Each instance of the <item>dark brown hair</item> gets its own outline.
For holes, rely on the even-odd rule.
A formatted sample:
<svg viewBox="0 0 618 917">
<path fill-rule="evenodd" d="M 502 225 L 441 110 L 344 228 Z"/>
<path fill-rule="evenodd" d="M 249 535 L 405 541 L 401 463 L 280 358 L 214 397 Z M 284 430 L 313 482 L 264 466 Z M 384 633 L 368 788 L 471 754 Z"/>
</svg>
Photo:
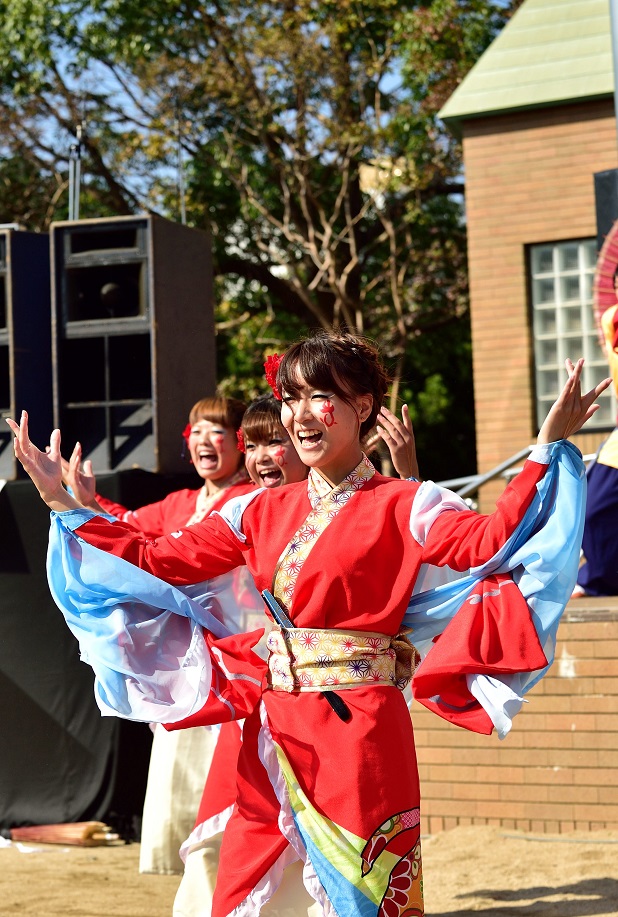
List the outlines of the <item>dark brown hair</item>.
<svg viewBox="0 0 618 917">
<path fill-rule="evenodd" d="M 281 421 L 281 403 L 271 394 L 265 394 L 254 400 L 247 408 L 242 420 L 241 429 L 246 440 L 255 444 L 268 441 L 274 432 L 279 432 L 283 429 Z"/>
<path fill-rule="evenodd" d="M 312 388 L 336 394 L 349 405 L 356 396 L 370 394 L 373 400 L 371 414 L 361 423 L 359 434 L 362 439 L 374 426 L 390 381 L 377 348 L 369 340 L 347 332 L 319 332 L 314 335 L 290 346 L 282 358 L 277 375 L 277 386 L 280 392 L 296 397 L 299 393 L 298 377 L 302 378 Z"/>
</svg>

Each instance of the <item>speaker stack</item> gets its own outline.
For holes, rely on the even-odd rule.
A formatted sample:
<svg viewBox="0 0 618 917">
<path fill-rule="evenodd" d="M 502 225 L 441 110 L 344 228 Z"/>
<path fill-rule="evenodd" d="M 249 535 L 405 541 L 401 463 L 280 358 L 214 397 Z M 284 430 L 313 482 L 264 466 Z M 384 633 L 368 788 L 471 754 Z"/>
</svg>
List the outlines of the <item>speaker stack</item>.
<svg viewBox="0 0 618 917">
<path fill-rule="evenodd" d="M 181 473 L 180 434 L 192 403 L 214 392 L 216 382 L 211 258 L 208 234 L 146 214 L 142 216 L 53 223 L 51 227 L 53 423 L 60 428 L 68 451 L 78 439 L 99 473 L 138 467 L 152 472 Z"/>
</svg>

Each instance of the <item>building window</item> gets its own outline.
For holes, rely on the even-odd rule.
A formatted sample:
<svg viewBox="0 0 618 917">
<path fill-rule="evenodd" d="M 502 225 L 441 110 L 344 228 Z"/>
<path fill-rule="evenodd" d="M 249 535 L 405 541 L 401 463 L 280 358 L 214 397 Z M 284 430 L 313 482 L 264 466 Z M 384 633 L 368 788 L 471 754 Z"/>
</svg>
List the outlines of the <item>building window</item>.
<svg viewBox="0 0 618 917">
<path fill-rule="evenodd" d="M 564 361 L 568 356 L 574 361 L 582 355 L 585 359 L 583 387 L 586 392 L 609 374 L 608 363 L 601 347 L 593 309 L 593 282 L 597 255 L 595 239 L 583 240 L 531 246 L 529 250 L 529 264 L 533 318 L 537 425 L 540 426 L 565 380 Z M 587 424 L 588 429 L 610 428 L 615 425 L 616 403 L 612 387 L 598 400 L 602 407 Z"/>
</svg>

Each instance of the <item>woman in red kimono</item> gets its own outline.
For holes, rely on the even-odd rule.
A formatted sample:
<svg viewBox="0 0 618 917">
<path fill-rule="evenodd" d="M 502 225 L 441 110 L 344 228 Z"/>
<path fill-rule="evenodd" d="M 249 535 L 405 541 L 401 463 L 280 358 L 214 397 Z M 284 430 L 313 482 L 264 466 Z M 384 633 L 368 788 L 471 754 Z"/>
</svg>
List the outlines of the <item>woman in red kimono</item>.
<svg viewBox="0 0 618 917">
<path fill-rule="evenodd" d="M 585 596 L 618 595 L 618 539 L 616 535 L 616 522 L 618 511 L 618 417 L 614 430 L 602 444 L 593 462 L 589 465 L 587 473 L 587 493 L 586 516 L 582 544 L 584 560 L 580 567 L 573 598 Z M 604 341 L 604 348 L 612 378 L 616 397 L 618 397 L 618 305 L 614 305 L 603 312 L 600 322 Z M 614 288 L 618 297 L 618 276 L 614 274 Z"/>
<path fill-rule="evenodd" d="M 15 452 L 49 506 L 76 536 L 173 584 L 192 584 L 246 564 L 260 590 L 270 590 L 273 612 L 280 623 L 269 636 L 268 675 L 257 704 L 247 718 L 238 766 L 236 803 L 224 835 L 212 917 L 246 917 L 279 913 L 277 902 L 289 866 L 301 861 L 304 887 L 315 904 L 288 911 L 344 917 L 418 917 L 423 914 L 418 777 L 410 716 L 400 689 L 409 680 L 415 651 L 400 633 L 400 626 L 421 567 L 430 563 L 464 571 L 493 557 L 519 525 L 546 471 L 552 443 L 577 431 L 596 409 L 594 402 L 609 380 L 582 397 L 580 383 L 583 361 L 568 365 L 569 379 L 539 433 L 538 444 L 521 472 L 509 485 L 492 515 L 481 516 L 457 505 L 457 497 L 432 485 L 411 484 L 379 475 L 361 453 L 360 440 L 374 424 L 388 383 L 376 350 L 364 340 L 348 334 L 321 334 L 291 347 L 283 357 L 276 381 L 283 397 L 282 420 L 310 473 L 306 482 L 244 496 L 198 524 L 153 541 L 120 522 L 85 516 L 82 506 L 61 487 L 58 431 L 53 432 L 47 456 L 29 441 L 26 415 L 10 425 L 16 435 Z M 515 589 L 498 589 L 508 606 L 508 633 L 477 641 L 469 651 L 535 670 L 546 664 L 526 603 Z M 221 705 L 209 697 L 202 710 L 181 725 L 222 719 Z M 467 702 L 464 679 L 451 687 L 450 705 Z M 485 607 L 480 599 L 466 615 Z"/>
<path fill-rule="evenodd" d="M 160 501 L 131 510 L 96 493 L 96 482 L 89 460 L 81 470 L 81 447 L 78 443 L 65 470 L 66 481 L 80 502 L 97 512 L 111 514 L 132 528 L 151 538 L 169 534 L 184 526 L 197 523 L 233 497 L 241 495 L 254 488 L 244 467 L 244 455 L 238 447 L 237 432 L 245 411 L 245 404 L 237 399 L 214 396 L 199 400 L 192 408 L 183 435 L 191 463 L 204 484 L 198 489 L 188 488 L 173 492 Z M 215 744 L 215 735 L 208 729 L 200 728 L 168 733 L 160 726 L 155 725 L 142 823 L 142 842 L 140 848 L 140 872 L 168 874 L 182 872 L 183 864 L 177 852 L 192 828 Z"/>
</svg>

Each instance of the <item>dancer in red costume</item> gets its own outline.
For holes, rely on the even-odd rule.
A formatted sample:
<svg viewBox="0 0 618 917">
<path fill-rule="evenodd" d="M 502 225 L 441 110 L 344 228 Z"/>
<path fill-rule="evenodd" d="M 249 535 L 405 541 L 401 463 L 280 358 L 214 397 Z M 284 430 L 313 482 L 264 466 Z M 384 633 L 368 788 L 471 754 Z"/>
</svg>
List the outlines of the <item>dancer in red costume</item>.
<svg viewBox="0 0 618 917">
<path fill-rule="evenodd" d="M 466 569 L 492 558 L 520 524 L 546 471 L 551 443 L 575 433 L 597 408 L 593 400 L 610 384 L 608 379 L 583 397 L 579 385 L 583 361 L 568 365 L 569 379 L 539 432 L 538 445 L 491 515 L 482 517 L 459 506 L 449 492 L 381 477 L 361 453 L 360 440 L 374 424 L 388 382 L 374 348 L 357 337 L 333 334 L 314 337 L 291 347 L 284 356 L 276 379 L 284 400 L 282 419 L 302 459 L 311 469 L 308 482 L 246 496 L 198 524 L 152 542 L 121 522 L 112 523 L 95 515 L 84 523 L 83 507 L 62 488 L 58 431 L 53 432 L 48 456 L 29 441 L 26 414 L 19 426 L 11 420 L 17 455 L 48 505 L 80 539 L 114 554 L 171 583 L 195 583 L 246 564 L 260 589 L 273 592 L 281 627 L 271 631 L 268 682 L 246 724 L 238 767 L 236 804 L 224 836 L 212 917 L 248 917 L 276 912 L 278 889 L 289 864 L 302 859 L 304 884 L 322 915 L 405 917 L 423 914 L 419 816 L 419 787 L 409 712 L 399 688 L 409 679 L 414 650 L 398 632 L 421 566 L 428 563 Z M 542 669 L 546 661 L 524 601 L 514 587 L 504 590 L 508 632 L 474 644 L 475 655 L 502 656 L 519 671 Z M 221 717 L 221 705 L 210 701 L 190 721 L 207 723 Z M 467 697 L 465 680 L 452 683 L 449 701 L 454 707 Z M 331 403 L 331 425 L 324 424 L 322 406 Z M 464 617 L 476 635 L 481 621 Z"/>
<path fill-rule="evenodd" d="M 210 915 L 218 868 L 222 833 L 232 813 L 236 795 L 236 768 L 242 744 L 242 722 L 232 721 L 221 726 L 193 831 L 181 847 L 181 857 L 185 863 L 185 870 L 174 902 L 173 917 L 206 917 Z M 245 454 L 245 464 L 252 481 L 259 487 L 276 488 L 306 480 L 309 467 L 303 464 L 288 433 L 281 423 L 281 400 L 270 394 L 261 396 L 251 403 L 245 412 L 239 433 L 239 443 Z M 394 466 L 402 479 L 418 474 L 415 444 L 409 412 L 404 404 L 401 421 L 384 406 L 379 415 L 379 435 L 388 446 Z M 293 891 L 294 899 L 298 905 L 298 891 Z"/>
<path fill-rule="evenodd" d="M 77 443 L 69 462 L 64 465 L 65 480 L 81 503 L 99 513 L 109 513 L 150 538 L 170 534 L 180 528 L 200 521 L 231 498 L 245 493 L 253 487 L 244 467 L 244 457 L 238 446 L 236 433 L 245 411 L 245 404 L 237 399 L 214 396 L 199 400 L 192 408 L 183 435 L 192 465 L 203 482 L 200 489 L 188 488 L 173 492 L 161 501 L 131 510 L 96 493 L 96 481 L 90 460 L 81 464 L 81 445 Z M 216 736 L 210 729 L 198 728 L 170 734 L 158 725 L 154 731 L 142 825 L 142 841 L 140 849 L 140 871 L 146 873 L 181 873 L 183 865 L 178 853 L 180 846 L 191 830 L 216 742 Z"/>
</svg>

